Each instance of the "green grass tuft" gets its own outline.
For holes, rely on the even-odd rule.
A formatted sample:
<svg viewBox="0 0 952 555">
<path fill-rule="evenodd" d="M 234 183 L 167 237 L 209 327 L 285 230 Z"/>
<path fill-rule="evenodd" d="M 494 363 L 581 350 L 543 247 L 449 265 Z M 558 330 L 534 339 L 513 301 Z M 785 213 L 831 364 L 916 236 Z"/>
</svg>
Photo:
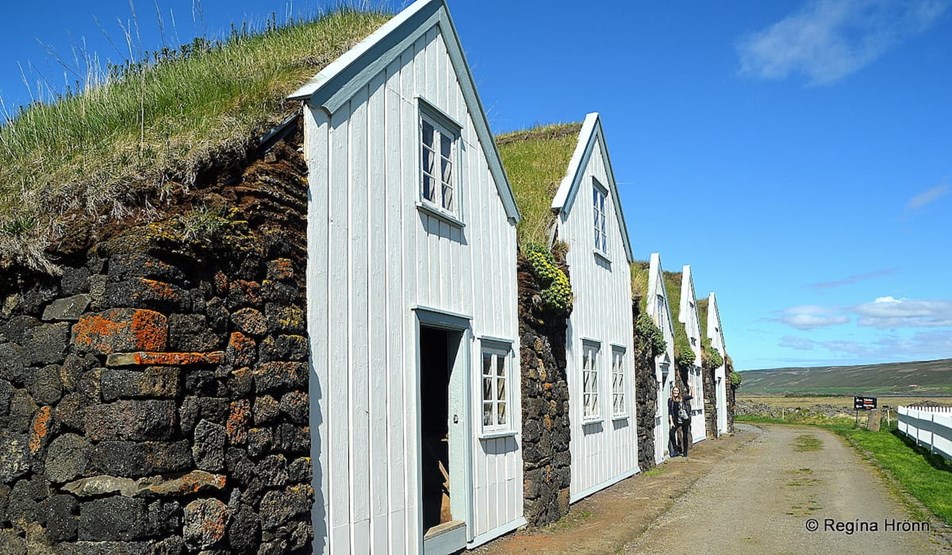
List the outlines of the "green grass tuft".
<svg viewBox="0 0 952 555">
<path fill-rule="evenodd" d="M 189 187 L 198 172 L 220 157 L 240 156 L 257 138 L 298 109 L 301 104 L 284 100 L 288 94 L 387 20 L 387 14 L 340 10 L 313 21 L 270 29 L 258 34 L 237 34 L 219 44 L 199 40 L 180 51 L 148 63 L 128 64 L 120 71 L 93 80 L 78 94 L 66 95 L 49 104 L 34 104 L 0 127 L 0 257 L 40 267 L 43 248 L 64 231 L 62 217 L 67 212 L 100 212 L 110 206 L 117 215 L 140 194 L 168 193 L 169 182 Z"/>
<path fill-rule="evenodd" d="M 549 230 L 554 217 L 551 207 L 556 191 L 567 172 L 569 163 L 578 141 L 581 123 L 571 123 L 542 126 L 497 136 L 496 142 L 522 218 L 517 228 L 519 245 L 523 248 L 529 244 L 549 245 Z"/>
</svg>

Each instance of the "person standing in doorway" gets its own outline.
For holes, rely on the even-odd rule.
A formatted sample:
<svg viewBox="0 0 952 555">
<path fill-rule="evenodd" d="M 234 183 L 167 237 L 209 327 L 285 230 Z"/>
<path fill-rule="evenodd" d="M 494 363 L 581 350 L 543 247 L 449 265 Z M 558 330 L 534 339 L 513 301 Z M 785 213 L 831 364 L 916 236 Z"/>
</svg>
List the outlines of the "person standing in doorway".
<svg viewBox="0 0 952 555">
<path fill-rule="evenodd" d="M 686 395 L 682 395 L 679 386 L 673 386 L 671 392 L 671 396 L 668 402 L 669 425 L 671 442 L 673 449 L 670 450 L 672 457 L 677 456 L 687 457 L 689 446 L 691 442 L 690 434 L 691 416 L 690 401 L 693 397 L 689 387 Z"/>
</svg>

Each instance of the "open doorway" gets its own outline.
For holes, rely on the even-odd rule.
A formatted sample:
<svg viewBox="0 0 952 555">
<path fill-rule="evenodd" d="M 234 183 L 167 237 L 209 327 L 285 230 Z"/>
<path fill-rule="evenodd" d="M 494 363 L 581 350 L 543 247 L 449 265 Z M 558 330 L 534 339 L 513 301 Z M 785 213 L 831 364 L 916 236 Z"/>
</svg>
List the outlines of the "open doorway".
<svg viewBox="0 0 952 555">
<path fill-rule="evenodd" d="M 460 360 L 460 347 L 463 335 L 460 331 L 421 326 L 420 331 L 421 456 L 422 484 L 422 526 L 425 537 L 430 538 L 463 525 L 464 516 L 460 508 L 460 488 L 464 486 L 462 478 L 463 466 L 462 453 L 463 443 L 461 419 L 464 415 L 460 409 L 462 374 Z"/>
</svg>

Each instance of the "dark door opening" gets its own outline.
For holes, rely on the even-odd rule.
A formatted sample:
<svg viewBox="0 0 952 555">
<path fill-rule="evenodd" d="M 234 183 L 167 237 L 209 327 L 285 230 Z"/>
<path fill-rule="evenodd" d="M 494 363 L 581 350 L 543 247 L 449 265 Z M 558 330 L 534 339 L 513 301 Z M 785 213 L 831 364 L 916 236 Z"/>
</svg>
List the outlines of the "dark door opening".
<svg viewBox="0 0 952 555">
<path fill-rule="evenodd" d="M 422 468 L 422 505 L 424 534 L 433 527 L 453 521 L 450 494 L 450 426 L 449 422 L 450 390 L 450 380 L 460 341 L 460 333 L 421 326 L 420 341 L 421 434 Z"/>
</svg>

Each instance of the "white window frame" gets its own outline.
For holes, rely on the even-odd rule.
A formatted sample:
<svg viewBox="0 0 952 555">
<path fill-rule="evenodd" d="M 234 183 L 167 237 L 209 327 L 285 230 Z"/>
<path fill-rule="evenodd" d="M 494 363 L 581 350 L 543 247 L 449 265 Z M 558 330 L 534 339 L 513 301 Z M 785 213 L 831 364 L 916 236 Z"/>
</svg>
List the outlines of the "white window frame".
<svg viewBox="0 0 952 555">
<path fill-rule="evenodd" d="M 614 420 L 619 420 L 628 418 L 629 414 L 627 389 L 628 385 L 628 377 L 626 359 L 626 351 L 622 346 L 612 345 L 612 351 L 611 371 L 612 385 L 612 416 Z"/>
<path fill-rule="evenodd" d="M 513 423 L 513 411 L 512 372 L 513 360 L 511 344 L 497 341 L 483 339 L 481 343 L 479 362 L 479 402 L 478 419 L 482 437 L 495 437 L 514 434 Z M 499 422 L 499 406 L 503 406 L 504 414 L 503 423 Z M 487 404 L 490 408 L 490 424 L 485 421 Z M 489 375 L 487 372 L 485 360 L 488 354 L 490 359 Z M 486 399 L 486 380 L 489 380 L 489 390 L 490 398 Z M 499 381 L 503 382 L 503 398 L 500 398 Z M 503 361 L 504 369 L 500 375 L 498 366 L 499 361 Z"/>
<path fill-rule="evenodd" d="M 599 364 L 601 347 L 599 342 L 583 341 L 582 348 L 582 357 L 580 367 L 580 387 L 582 403 L 582 417 L 583 423 L 590 423 L 602 421 L 600 395 Z"/>
<path fill-rule="evenodd" d="M 594 249 L 595 253 L 607 258 L 608 256 L 608 245 L 607 241 L 608 233 L 607 215 L 610 207 L 608 190 L 603 186 L 593 176 L 593 213 Z"/>
<path fill-rule="evenodd" d="M 658 318 L 659 327 L 663 334 L 668 327 L 668 314 L 666 297 L 660 294 L 656 294 L 656 307 Z"/>
<path fill-rule="evenodd" d="M 461 154 L 462 146 L 461 135 L 462 127 L 449 116 L 423 98 L 418 98 L 419 112 L 417 139 L 418 208 L 457 226 L 463 227 L 461 187 L 462 181 Z M 425 142 L 424 131 L 425 124 L 433 128 L 433 142 L 429 144 Z M 425 195 L 424 185 L 428 176 L 434 187 L 430 199 Z M 449 139 L 450 151 L 447 157 L 442 151 L 443 138 Z M 425 151 L 430 153 L 431 167 L 425 167 Z M 445 167 L 449 167 L 449 176 L 444 175 Z M 449 206 L 446 206 L 446 196 L 450 197 Z"/>
</svg>

